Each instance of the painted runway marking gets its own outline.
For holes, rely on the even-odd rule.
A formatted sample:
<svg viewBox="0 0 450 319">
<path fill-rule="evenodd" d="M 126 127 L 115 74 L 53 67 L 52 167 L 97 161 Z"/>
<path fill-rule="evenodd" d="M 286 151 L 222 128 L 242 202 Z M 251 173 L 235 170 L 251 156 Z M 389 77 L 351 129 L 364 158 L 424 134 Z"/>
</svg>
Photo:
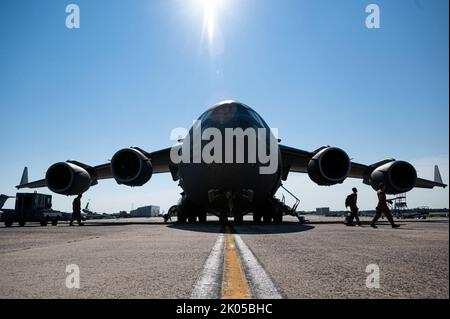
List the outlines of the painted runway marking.
<svg viewBox="0 0 450 319">
<path fill-rule="evenodd" d="M 253 294 L 253 298 L 258 299 L 283 299 L 280 293 L 272 281 L 269 276 L 248 247 L 239 235 L 235 234 L 234 233 L 233 237 L 241 257 L 248 280 L 251 286 L 251 289 Z"/>
<path fill-rule="evenodd" d="M 251 298 L 251 294 L 244 271 L 239 254 L 236 248 L 233 235 L 229 226 L 227 228 L 226 245 L 224 257 L 223 286 L 222 284 L 222 299 L 247 299 Z"/>
<path fill-rule="evenodd" d="M 222 278 L 223 268 L 222 269 L 225 242 L 225 238 L 223 234 L 220 234 L 217 239 L 210 254 L 205 263 L 205 266 L 196 283 L 190 297 L 192 299 L 216 299 L 220 298 L 220 294 Z"/>
<path fill-rule="evenodd" d="M 220 234 L 217 239 L 205 263 L 204 268 L 195 284 L 190 299 L 246 299 L 250 298 L 259 299 L 279 299 L 283 298 L 282 296 L 266 272 L 253 253 L 238 234 L 233 234 L 230 227 L 227 227 L 227 234 Z"/>
</svg>

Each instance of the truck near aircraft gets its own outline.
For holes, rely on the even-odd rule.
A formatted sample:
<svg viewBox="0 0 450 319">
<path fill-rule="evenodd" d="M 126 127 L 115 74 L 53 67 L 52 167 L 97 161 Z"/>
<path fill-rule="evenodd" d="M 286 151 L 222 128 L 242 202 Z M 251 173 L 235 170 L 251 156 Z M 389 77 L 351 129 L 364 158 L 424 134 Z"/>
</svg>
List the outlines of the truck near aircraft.
<svg viewBox="0 0 450 319">
<path fill-rule="evenodd" d="M 6 227 L 11 227 L 16 221 L 22 228 L 28 222 L 39 222 L 41 226 L 47 226 L 49 222 L 55 227 L 59 221 L 63 219 L 63 213 L 52 209 L 52 196 L 35 192 L 33 193 L 17 193 L 15 197 L 16 199 L 14 209 L 2 209 L 2 214 L 0 218 L 0 221 L 4 223 Z M 3 205 L 7 198 L 12 198 L 9 196 L 5 196 L 1 195 L 5 198 Z"/>
</svg>

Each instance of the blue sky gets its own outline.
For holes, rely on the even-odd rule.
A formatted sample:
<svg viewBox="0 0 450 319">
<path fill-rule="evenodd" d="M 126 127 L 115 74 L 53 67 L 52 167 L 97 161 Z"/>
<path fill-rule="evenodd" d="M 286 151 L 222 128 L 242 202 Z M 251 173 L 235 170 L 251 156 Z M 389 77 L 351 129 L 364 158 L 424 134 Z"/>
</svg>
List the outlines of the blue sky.
<svg viewBox="0 0 450 319">
<path fill-rule="evenodd" d="M 14 194 L 23 166 L 29 166 L 31 179 L 42 179 L 47 168 L 55 162 L 74 159 L 94 165 L 106 162 L 120 148 L 136 145 L 151 151 L 172 145 L 169 135 L 174 127 L 188 127 L 208 106 L 225 99 L 237 99 L 255 108 L 271 127 L 277 128 L 284 144 L 308 150 L 327 144 L 342 147 L 356 161 L 368 164 L 390 157 L 413 162 L 422 177 L 432 178 L 433 164 L 439 164 L 444 180 L 448 183 L 449 159 L 448 0 L 399 0 L 395 1 L 247 0 L 223 0 L 216 10 L 214 37 L 210 42 L 204 29 L 205 11 L 201 0 L 162 0 L 106 1 L 2 0 L 0 4 L 0 148 L 0 193 Z M 166 209 L 177 200 L 180 190 L 168 175 L 157 175 L 141 189 L 115 185 L 115 181 L 104 181 L 89 190 L 85 197 L 96 211 L 112 212 L 151 203 Z M 376 205 L 373 191 L 356 179 L 335 187 L 318 187 L 305 175 L 292 176 L 285 185 L 302 199 L 301 208 L 307 210 L 322 206 L 343 209 L 343 199 L 351 186 L 360 186 L 360 208 L 371 209 Z M 409 196 L 409 206 L 449 207 L 448 190 L 413 190 Z M 75 2 L 81 9 L 81 28 L 69 30 L 65 26 L 65 7 Z M 370 3 L 377 3 L 381 10 L 381 29 L 367 29 L 365 8 Z M 71 199 L 64 196 L 54 195 L 54 208 L 69 210 Z"/>
</svg>

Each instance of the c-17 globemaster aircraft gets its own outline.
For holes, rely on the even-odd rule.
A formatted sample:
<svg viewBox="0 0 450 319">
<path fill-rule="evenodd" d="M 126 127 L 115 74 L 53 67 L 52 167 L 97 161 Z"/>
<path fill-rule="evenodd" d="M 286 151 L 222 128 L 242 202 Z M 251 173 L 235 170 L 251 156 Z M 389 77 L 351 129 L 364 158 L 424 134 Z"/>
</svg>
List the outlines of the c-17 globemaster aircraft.
<svg viewBox="0 0 450 319">
<path fill-rule="evenodd" d="M 114 155 L 109 163 L 96 166 L 91 166 L 75 161 L 60 162 L 50 166 L 44 179 L 28 183 L 27 171 L 18 188 L 30 188 L 47 187 L 55 193 L 66 195 L 77 195 L 85 192 L 101 179 L 114 178 L 117 183 L 133 187 L 145 185 L 155 173 L 171 173 L 172 179 L 179 182 L 179 186 L 183 189 L 179 203 L 171 208 L 171 212 L 176 211 L 179 222 L 205 222 L 209 213 L 216 214 L 223 223 L 232 215 L 237 223 L 243 221 L 243 215 L 252 212 L 254 222 L 281 222 L 287 207 L 273 196 L 291 172 L 308 173 L 311 180 L 319 185 L 329 186 L 341 183 L 348 177 L 362 179 L 364 183 L 376 189 L 383 182 L 388 194 L 406 193 L 415 187 L 422 188 L 447 187 L 441 180 L 438 170 L 434 181 L 418 178 L 415 168 L 407 162 L 388 159 L 369 165 L 352 162 L 345 151 L 336 147 L 324 146 L 311 152 L 279 144 L 272 131 L 258 113 L 244 104 L 234 101 L 225 101 L 215 105 L 200 116 L 188 133 L 173 147 L 149 153 L 137 147 L 132 147 L 120 150 Z"/>
</svg>

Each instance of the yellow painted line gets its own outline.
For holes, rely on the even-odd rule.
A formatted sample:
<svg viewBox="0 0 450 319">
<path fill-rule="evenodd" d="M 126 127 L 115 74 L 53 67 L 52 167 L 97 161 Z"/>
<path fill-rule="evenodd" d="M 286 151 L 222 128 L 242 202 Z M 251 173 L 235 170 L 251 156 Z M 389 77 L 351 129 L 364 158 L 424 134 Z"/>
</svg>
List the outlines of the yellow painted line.
<svg viewBox="0 0 450 319">
<path fill-rule="evenodd" d="M 231 230 L 229 226 L 227 226 L 226 244 L 225 248 L 224 257 L 223 284 L 222 285 L 222 299 L 251 299 L 251 293 L 248 285 L 240 258 L 239 254 L 236 248 Z"/>
</svg>

